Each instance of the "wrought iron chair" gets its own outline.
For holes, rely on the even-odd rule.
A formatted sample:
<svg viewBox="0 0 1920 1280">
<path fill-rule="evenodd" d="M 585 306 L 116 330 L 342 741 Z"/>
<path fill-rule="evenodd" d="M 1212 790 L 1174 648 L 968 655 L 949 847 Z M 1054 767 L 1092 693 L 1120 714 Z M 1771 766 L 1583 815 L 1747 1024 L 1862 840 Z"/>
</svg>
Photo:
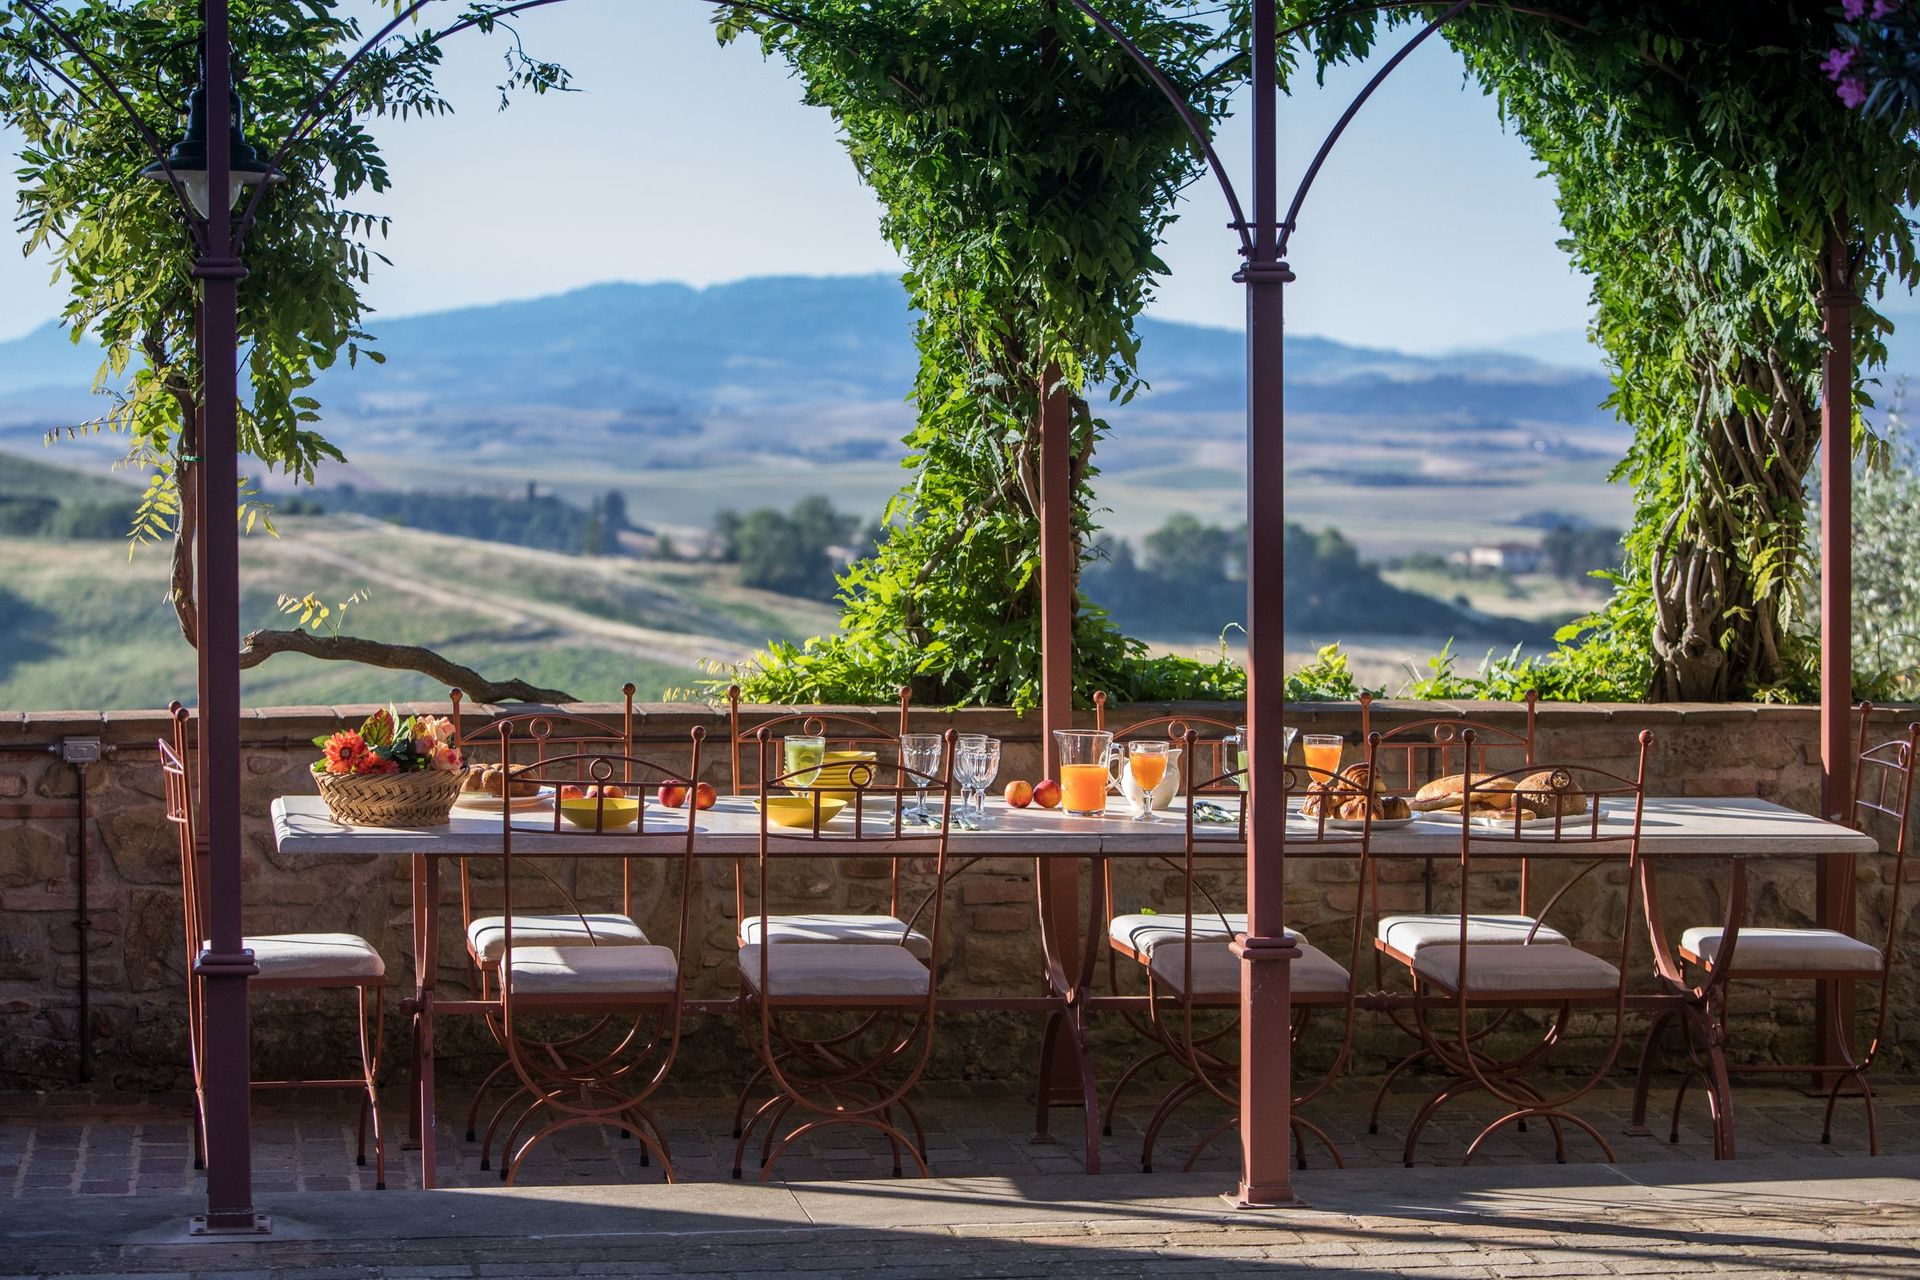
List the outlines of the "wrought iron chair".
<svg viewBox="0 0 1920 1280">
<path fill-rule="evenodd" d="M 1706 1080 L 1717 1158 L 1732 1158 L 1734 1147 L 1731 1117 L 1721 1106 L 1731 1075 L 1797 1073 L 1830 1076 L 1821 1142 L 1830 1143 L 1836 1106 L 1846 1085 L 1857 1086 L 1865 1111 L 1870 1155 L 1879 1155 L 1875 1098 L 1865 1076 L 1880 1052 L 1887 1023 L 1906 859 L 1913 839 L 1913 805 L 1916 769 L 1920 767 L 1920 723 L 1911 724 L 1906 736 L 1873 745 L 1870 734 L 1871 704 L 1861 705 L 1852 795 L 1853 825 L 1864 832 L 1878 826 L 1891 831 L 1891 865 L 1881 867 L 1886 897 L 1886 930 L 1878 945 L 1848 933 L 1813 927 L 1742 927 L 1746 898 L 1744 868 L 1736 861 L 1726 920 L 1720 924 L 1690 927 L 1681 932 L 1676 961 L 1667 951 L 1662 923 L 1652 917 L 1656 963 L 1669 990 L 1686 997 L 1683 1004 L 1658 1016 L 1649 1032 L 1636 1083 L 1635 1122 L 1644 1120 L 1647 1090 L 1659 1037 L 1673 1017 L 1680 1016 L 1686 1035 L 1687 1066 L 1674 1102 L 1669 1139 L 1678 1143 L 1680 1114 L 1691 1082 Z M 1844 1014 L 1848 1002 L 1831 1000 L 1832 1030 L 1842 1058 L 1834 1063 L 1729 1065 L 1724 1052 L 1730 1036 L 1729 988 L 1732 981 L 1860 982 L 1878 986 L 1874 1030 L 1858 1056 Z M 1701 975 L 1697 982 L 1688 981 L 1682 963 Z"/>
<path fill-rule="evenodd" d="M 1530 690 L 1526 698 L 1524 727 L 1521 731 L 1459 717 L 1428 717 L 1380 732 L 1375 757 L 1377 785 L 1383 793 L 1412 798 L 1424 784 L 1455 774 L 1491 775 L 1535 763 L 1538 693 Z M 1419 868 L 1424 902 L 1420 909 L 1387 907 L 1383 882 L 1391 864 L 1373 861 L 1367 879 L 1375 928 L 1373 984 L 1384 989 L 1389 971 L 1410 970 L 1419 949 L 1455 942 L 1455 915 L 1436 908 L 1435 866 L 1426 863 Z M 1532 863 L 1524 857 L 1518 860 L 1518 889 L 1513 901 L 1474 916 L 1469 925 L 1473 944 L 1508 943 L 1564 944 L 1569 940 L 1558 930 L 1540 924 L 1528 910 L 1534 900 Z M 1377 1134 L 1380 1114 L 1391 1086 L 1404 1073 L 1428 1058 L 1422 1045 L 1394 1064 L 1382 1079 L 1370 1108 L 1368 1132 Z M 1372 739 L 1372 696 L 1361 694 L 1362 741 Z M 1420 1034 L 1410 1019 L 1397 1012 L 1389 1012 L 1390 1020 L 1416 1042 Z M 1482 1032 L 1489 1035 L 1498 1024 L 1489 1024 Z"/>
<path fill-rule="evenodd" d="M 1165 1124 L 1187 1101 L 1212 1096 L 1234 1113 L 1201 1138 L 1185 1162 L 1189 1171 L 1207 1147 L 1238 1126 L 1239 1059 L 1232 1049 L 1240 1023 L 1242 963 L 1229 948 L 1247 929 L 1245 914 L 1224 913 L 1197 877 L 1200 858 L 1231 858 L 1244 865 L 1247 849 L 1245 804 L 1234 804 L 1233 821 L 1216 829 L 1199 820 L 1197 806 L 1209 792 L 1240 791 L 1241 769 L 1209 777 L 1189 773 L 1184 826 L 1183 909 L 1179 915 L 1141 917 L 1124 939 L 1129 953 L 1143 969 L 1148 983 L 1149 1030 L 1158 1047 L 1131 1065 L 1114 1091 L 1155 1061 L 1172 1061 L 1184 1075 L 1164 1096 L 1145 1129 L 1141 1158 L 1142 1172 L 1152 1172 L 1155 1147 Z M 1356 992 L 1352 977 L 1361 954 L 1366 899 L 1356 881 L 1354 925 L 1345 966 L 1289 929 L 1302 954 L 1291 962 L 1292 1040 L 1296 1046 L 1317 1012 L 1339 1011 L 1342 1036 L 1328 1066 L 1312 1082 L 1296 1089 L 1291 1123 L 1297 1163 L 1304 1169 L 1309 1135 L 1327 1150 L 1337 1167 L 1344 1157 L 1325 1130 L 1298 1112 L 1337 1079 L 1350 1053 Z M 1351 853 L 1364 875 L 1371 835 L 1369 764 L 1355 764 L 1338 775 L 1290 764 L 1285 773 L 1288 807 L 1313 795 L 1319 812 L 1289 820 L 1288 845 Z M 1352 800 L 1361 802 L 1362 818 L 1340 819 L 1338 809 Z M 1197 736 L 1188 728 L 1182 740 L 1192 744 Z"/>
<path fill-rule="evenodd" d="M 846 809 L 827 819 L 817 803 L 805 828 L 783 830 L 770 824 L 769 800 L 783 799 L 780 788 L 809 781 L 811 769 L 782 770 L 779 740 L 767 725 L 755 731 L 761 813 L 757 862 L 757 899 L 763 910 L 772 902 L 775 863 L 880 853 L 899 861 L 920 860 L 931 877 L 922 899 L 891 942 L 819 940 L 776 928 L 741 938 L 738 955 L 742 994 L 738 1005 L 743 1033 L 761 1061 L 742 1091 L 739 1115 L 763 1079 L 773 1091 L 738 1128 L 732 1174 L 740 1178 L 747 1146 L 759 1130 L 761 1179 L 769 1179 L 780 1157 L 800 1138 L 828 1127 L 847 1126 L 878 1131 L 891 1146 L 894 1177 L 903 1174 L 903 1151 L 923 1177 L 928 1173 L 924 1129 L 909 1099 L 931 1056 L 944 910 L 955 734 L 949 730 L 939 774 L 920 773 L 894 762 L 857 763 L 846 774 Z M 942 803 L 938 829 L 910 826 L 903 816 L 913 795 L 922 787 L 937 791 Z M 910 1139 L 894 1118 L 897 1109 L 915 1131 Z M 925 937 L 925 948 L 909 945 L 914 937 Z"/>
<path fill-rule="evenodd" d="M 791 734 L 826 738 L 827 751 L 879 758 L 890 754 L 899 761 L 900 739 L 908 725 L 908 690 L 900 690 L 899 733 L 889 734 L 864 719 L 852 715 L 792 713 L 766 720 L 749 732 L 742 723 L 737 685 L 728 689 L 732 744 L 734 795 L 765 794 L 764 775 L 770 763 L 778 774 L 786 763 L 778 751 L 781 736 Z M 786 913 L 767 917 L 750 908 L 745 858 L 735 861 L 735 903 L 739 945 L 761 942 L 763 933 L 783 942 L 858 943 L 905 946 L 923 961 L 931 952 L 931 939 L 902 920 L 902 858 L 894 857 L 889 868 L 886 909 L 840 913 Z M 841 772 L 854 766 L 844 759 L 828 767 Z M 764 743 L 772 743 L 775 754 L 768 758 L 761 750 Z M 749 782 L 743 761 L 757 770 Z"/>
<path fill-rule="evenodd" d="M 635 685 L 625 684 L 620 727 L 572 712 L 550 710 L 516 713 L 473 727 L 466 723 L 463 692 L 449 689 L 455 740 L 470 768 L 494 766 L 512 770 L 516 784 L 537 786 L 532 773 L 554 773 L 558 757 L 570 758 L 558 772 L 572 771 L 574 784 L 582 783 L 589 761 L 604 755 L 631 756 L 635 749 L 633 704 Z M 513 933 L 522 945 L 644 946 L 649 942 L 633 915 L 634 860 L 621 859 L 619 909 L 582 906 L 579 860 L 554 859 L 533 865 L 545 888 L 538 896 L 521 892 L 522 909 L 513 921 Z M 506 940 L 506 921 L 496 903 L 480 904 L 482 885 L 477 883 L 472 858 L 457 860 L 462 925 L 471 987 L 478 1000 L 497 1000 L 499 960 Z M 479 1083 L 469 1104 L 465 1135 L 467 1142 L 476 1141 L 480 1109 L 495 1086 L 511 1078 L 511 1063 L 504 1059 Z M 520 1096 L 515 1093 L 496 1109 L 486 1132 L 493 1133 Z M 481 1169 L 491 1168 L 490 1141 L 481 1156 Z M 632 783 L 624 775 L 616 784 Z"/>
<path fill-rule="evenodd" d="M 360 1095 L 356 1163 L 365 1166 L 368 1130 L 372 1131 L 376 1189 L 384 1189 L 384 1144 L 376 1083 L 383 1035 L 385 967 L 379 952 L 363 938 L 349 933 L 283 933 L 244 936 L 242 946 L 253 953 L 259 973 L 248 981 L 251 991 L 341 990 L 355 993 L 359 1072 L 356 1077 L 253 1080 L 255 1091 L 298 1089 L 351 1090 Z M 190 1063 L 194 1090 L 193 1152 L 195 1169 L 205 1168 L 204 1008 L 202 983 L 195 966 L 209 936 L 209 908 L 204 896 L 206 850 L 199 834 L 188 711 L 177 701 L 171 704 L 172 742 L 158 740 L 169 823 L 176 829 L 181 871 Z"/>
<path fill-rule="evenodd" d="M 1569 1109 L 1603 1079 L 1617 1059 L 1624 1039 L 1631 927 L 1639 878 L 1644 785 L 1651 732 L 1639 735 L 1638 765 L 1633 779 L 1582 766 L 1534 767 L 1472 780 L 1460 815 L 1459 904 L 1449 941 L 1414 949 L 1409 967 L 1415 990 L 1414 1020 L 1425 1050 L 1451 1077 L 1423 1106 L 1408 1131 L 1403 1158 L 1410 1166 L 1423 1130 L 1444 1104 L 1467 1093 L 1485 1091 L 1503 1107 L 1502 1114 L 1481 1128 L 1465 1149 L 1464 1162 L 1470 1163 L 1490 1136 L 1505 1125 L 1545 1119 L 1554 1134 L 1556 1159 L 1566 1161 L 1566 1125 L 1588 1133 L 1611 1162 L 1613 1150 L 1594 1125 Z M 1487 883 L 1475 863 L 1529 858 L 1550 860 L 1565 873 L 1539 910 L 1544 919 L 1574 886 L 1606 867 L 1622 871 L 1625 901 L 1617 935 L 1594 944 L 1600 953 L 1567 943 L 1540 943 L 1543 923 L 1517 939 L 1476 932 L 1476 899 Z M 1588 1071 L 1548 1095 L 1527 1078 L 1561 1041 L 1576 1009 L 1595 1010 L 1613 1023 L 1604 1048 Z M 1492 1027 L 1505 1027 L 1517 1010 L 1550 1010 L 1536 1039 L 1515 1028 L 1512 1049 L 1475 1018 L 1490 1014 Z M 1516 784 L 1514 806 L 1492 816 L 1473 815 L 1471 798 L 1507 781 Z M 1437 1025 L 1435 1015 L 1451 1013 L 1451 1027 Z"/>
<path fill-rule="evenodd" d="M 694 871 L 695 807 L 650 813 L 643 797 L 631 818 L 612 811 L 604 789 L 619 779 L 650 788 L 662 784 L 688 785 L 697 777 L 703 728 L 693 728 L 686 768 L 670 768 L 634 755 L 588 752 L 545 758 L 522 776 L 555 787 L 579 783 L 596 786 L 589 837 L 564 827 L 560 806 L 541 816 L 502 809 L 502 942 L 497 961 L 498 1019 L 494 1026 L 519 1087 L 505 1106 L 524 1104 L 503 1141 L 500 1177 L 511 1184 L 536 1146 L 566 1129 L 587 1126 L 610 1127 L 641 1142 L 645 1158 L 658 1158 L 668 1182 L 675 1180 L 670 1149 L 662 1127 L 647 1105 L 677 1055 L 683 1008 L 682 956 L 686 955 Z M 568 856 L 575 840 L 614 841 L 624 862 L 646 857 L 679 868 L 677 920 L 672 947 L 645 940 L 612 945 L 520 933 L 516 884 L 528 870 L 546 880 L 541 861 Z M 580 1016 L 588 1018 L 586 1029 L 554 1027 Z M 501 728 L 501 750 L 512 750 L 511 729 Z"/>
<path fill-rule="evenodd" d="M 1241 773 L 1227 751 L 1228 736 L 1236 732 L 1238 725 L 1210 717 L 1169 715 L 1138 721 L 1114 731 L 1114 743 L 1122 745 L 1135 740 L 1157 740 L 1181 744 L 1181 792 L 1187 792 L 1185 782 L 1195 777 L 1208 780 L 1202 794 L 1223 793 L 1239 799 Z M 1142 939 L 1157 939 L 1166 929 L 1176 928 L 1179 917 L 1154 913 L 1117 911 L 1114 864 L 1103 859 L 1096 863 L 1097 885 L 1108 921 L 1107 980 L 1111 993 L 1122 993 L 1121 971 L 1147 962 L 1139 944 Z M 1189 921 L 1194 932 L 1204 940 L 1229 939 L 1246 930 L 1246 914 L 1225 912 L 1209 901 L 1209 909 Z M 1103 1109 L 1103 1133 L 1109 1137 L 1122 1098 L 1133 1082 L 1172 1052 L 1163 1047 L 1131 1064 L 1116 1082 Z M 1144 1015 L 1127 1009 L 1122 1016 L 1142 1036 L 1157 1042 L 1160 1038 Z M 1093 695 L 1096 730 L 1106 730 L 1107 693 L 1097 690 Z M 1152 865 L 1178 873 L 1182 865 L 1173 858 L 1162 858 Z M 1217 730 L 1220 736 L 1205 739 L 1192 731 L 1198 728 Z"/>
</svg>

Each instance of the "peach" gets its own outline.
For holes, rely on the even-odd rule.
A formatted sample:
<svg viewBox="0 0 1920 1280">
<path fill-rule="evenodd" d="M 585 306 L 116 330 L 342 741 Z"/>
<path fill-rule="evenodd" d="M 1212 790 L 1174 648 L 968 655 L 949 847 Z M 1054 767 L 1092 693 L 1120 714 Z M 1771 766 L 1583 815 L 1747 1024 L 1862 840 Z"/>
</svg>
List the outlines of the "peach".
<svg viewBox="0 0 1920 1280">
<path fill-rule="evenodd" d="M 660 785 L 657 792 L 657 800 L 660 805 L 670 808 L 684 807 L 687 797 L 687 787 L 681 782 L 667 782 Z"/>
<path fill-rule="evenodd" d="M 703 781 L 696 784 L 694 795 L 694 804 L 697 809 L 704 810 L 712 808 L 717 801 L 717 793 L 715 788 L 709 783 Z"/>
<path fill-rule="evenodd" d="M 1061 799 L 1061 786 L 1056 780 L 1044 778 L 1032 788 L 1032 802 L 1043 808 L 1052 809 L 1057 807 Z"/>
<path fill-rule="evenodd" d="M 1034 801 L 1034 787 L 1028 782 L 1021 780 L 1015 780 L 1008 783 L 1004 792 L 1005 803 L 1015 808 L 1024 808 Z"/>
</svg>

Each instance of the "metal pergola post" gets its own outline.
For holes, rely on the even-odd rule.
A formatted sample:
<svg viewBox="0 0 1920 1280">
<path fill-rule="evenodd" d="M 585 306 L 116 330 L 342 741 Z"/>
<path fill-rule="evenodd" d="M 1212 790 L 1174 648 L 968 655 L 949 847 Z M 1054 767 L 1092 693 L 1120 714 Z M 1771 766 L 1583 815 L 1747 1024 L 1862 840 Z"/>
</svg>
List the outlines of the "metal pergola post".
<svg viewBox="0 0 1920 1280">
<path fill-rule="evenodd" d="M 229 198 L 231 59 L 228 0 L 203 0 L 210 207 L 206 238 L 192 272 L 202 288 L 198 337 L 203 403 L 196 572 L 201 774 L 208 861 L 211 936 L 195 967 L 202 980 L 206 1028 L 205 1068 L 208 1212 L 195 1226 L 204 1231 L 260 1231 L 267 1225 L 252 1209 L 248 979 L 258 972 L 252 953 L 243 946 L 239 634 L 239 529 L 233 506 L 238 483 L 237 284 L 247 273 L 238 257 Z"/>
</svg>

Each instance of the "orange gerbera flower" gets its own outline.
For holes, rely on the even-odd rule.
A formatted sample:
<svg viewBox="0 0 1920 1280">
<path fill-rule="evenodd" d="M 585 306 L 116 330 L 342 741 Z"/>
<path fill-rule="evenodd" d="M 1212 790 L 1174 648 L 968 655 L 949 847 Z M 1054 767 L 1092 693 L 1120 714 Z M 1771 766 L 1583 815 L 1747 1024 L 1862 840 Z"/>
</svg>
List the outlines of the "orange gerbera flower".
<svg viewBox="0 0 1920 1280">
<path fill-rule="evenodd" d="M 323 750 L 327 772 L 331 774 L 343 775 L 365 771 L 370 752 L 361 734 L 356 731 L 347 730 L 334 733 L 325 744 Z"/>
</svg>

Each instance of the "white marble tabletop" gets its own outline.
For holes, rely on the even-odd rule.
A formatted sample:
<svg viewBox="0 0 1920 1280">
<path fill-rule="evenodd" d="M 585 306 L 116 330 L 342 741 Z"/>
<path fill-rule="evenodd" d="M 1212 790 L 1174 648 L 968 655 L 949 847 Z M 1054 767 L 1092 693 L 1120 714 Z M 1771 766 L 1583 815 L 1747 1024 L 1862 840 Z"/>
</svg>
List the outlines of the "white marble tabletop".
<svg viewBox="0 0 1920 1280">
<path fill-rule="evenodd" d="M 1863 833 L 1753 797 L 1646 799 L 1642 848 L 1650 857 L 1807 857 L 1872 853 L 1877 843 Z M 1176 856 L 1181 852 L 1184 815 L 1177 806 L 1152 823 L 1135 822 L 1117 797 L 1102 817 L 1073 817 L 1054 809 L 1011 809 L 998 799 L 989 801 L 985 828 L 951 833 L 950 856 Z M 276 845 L 282 853 L 328 856 L 497 855 L 503 844 L 501 815 L 456 807 L 446 827 L 396 829 L 347 826 L 334 821 L 317 795 L 278 797 L 272 805 Z M 553 835 L 549 808 L 514 813 L 515 855 L 660 855 L 685 815 L 648 803 L 647 840 L 629 834 L 597 834 L 568 827 Z M 696 817 L 696 853 L 707 858 L 752 855 L 759 846 L 759 815 L 751 798 L 724 797 Z M 1371 848 L 1376 857 L 1457 857 L 1461 837 L 1458 815 L 1432 815 L 1406 826 L 1374 831 Z M 772 851 L 796 854 L 855 853 L 849 840 L 832 849 L 801 835 L 781 835 Z M 1352 845 L 1289 844 L 1289 857 L 1352 857 Z M 1240 851 L 1227 841 L 1232 829 L 1204 827 L 1210 856 L 1229 856 Z M 865 822 L 871 835 L 891 829 L 891 816 L 873 805 Z M 851 837 L 854 824 L 845 812 L 822 829 L 826 835 Z M 901 850 L 926 847 L 929 832 L 907 827 Z M 891 846 L 885 840 L 858 845 L 860 854 L 884 855 Z M 1603 826 L 1626 835 L 1631 823 L 1609 815 Z M 1313 827 L 1295 817 L 1289 828 L 1306 837 Z M 1548 853 L 1529 839 L 1529 855 Z M 1550 831 L 1537 832 L 1541 846 L 1550 841 Z"/>
</svg>

